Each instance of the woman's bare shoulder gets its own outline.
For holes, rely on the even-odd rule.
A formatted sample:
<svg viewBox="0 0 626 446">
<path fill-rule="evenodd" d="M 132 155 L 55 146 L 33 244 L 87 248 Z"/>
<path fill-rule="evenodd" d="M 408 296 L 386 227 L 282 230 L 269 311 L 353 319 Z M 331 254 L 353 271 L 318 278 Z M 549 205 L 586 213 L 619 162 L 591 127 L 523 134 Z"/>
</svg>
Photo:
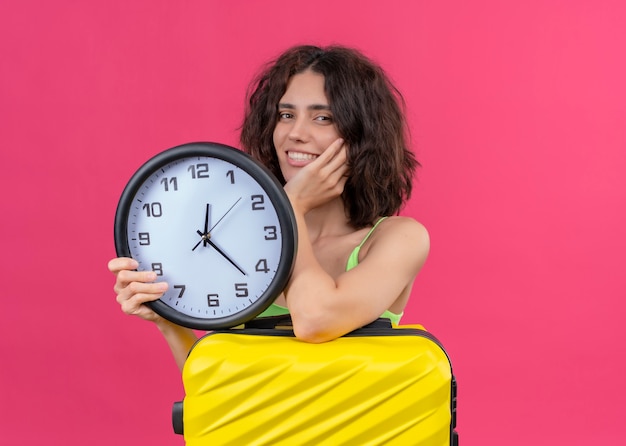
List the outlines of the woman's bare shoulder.
<svg viewBox="0 0 626 446">
<path fill-rule="evenodd" d="M 372 235 L 369 249 L 373 251 L 383 251 L 389 253 L 395 253 L 401 257 L 408 258 L 413 257 L 418 263 L 422 263 L 428 255 L 430 248 L 430 236 L 425 226 L 413 218 L 405 216 L 391 216 L 381 222 Z"/>
<path fill-rule="evenodd" d="M 393 236 L 404 237 L 408 237 L 415 240 L 417 242 L 421 242 L 428 241 L 429 237 L 428 231 L 423 224 L 411 217 L 405 216 L 392 216 L 387 218 L 382 222 L 380 224 L 380 234 L 385 236 L 385 238 Z"/>
</svg>

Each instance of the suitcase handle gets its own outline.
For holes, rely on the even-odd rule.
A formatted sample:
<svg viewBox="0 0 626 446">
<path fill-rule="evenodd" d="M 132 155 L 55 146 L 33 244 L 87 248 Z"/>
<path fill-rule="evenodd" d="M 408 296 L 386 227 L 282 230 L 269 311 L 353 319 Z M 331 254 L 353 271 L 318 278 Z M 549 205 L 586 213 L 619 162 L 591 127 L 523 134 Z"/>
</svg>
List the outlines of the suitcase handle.
<svg viewBox="0 0 626 446">
<path fill-rule="evenodd" d="M 182 435 L 184 434 L 183 411 L 183 401 L 179 401 L 174 403 L 172 409 L 172 423 L 175 434 Z"/>
<path fill-rule="evenodd" d="M 244 328 L 265 329 L 272 329 L 283 328 L 292 329 L 292 323 L 291 316 L 287 313 L 286 315 L 272 316 L 254 319 L 245 323 Z M 392 324 L 390 320 L 386 318 L 379 318 L 360 328 L 365 328 L 369 329 L 374 328 L 392 328 Z"/>
<path fill-rule="evenodd" d="M 284 315 L 273 316 L 258 318 L 249 321 L 244 324 L 244 328 L 247 329 L 251 328 L 256 329 L 274 329 L 279 327 L 283 327 L 291 329 L 292 325 L 291 317 L 288 313 Z"/>
</svg>

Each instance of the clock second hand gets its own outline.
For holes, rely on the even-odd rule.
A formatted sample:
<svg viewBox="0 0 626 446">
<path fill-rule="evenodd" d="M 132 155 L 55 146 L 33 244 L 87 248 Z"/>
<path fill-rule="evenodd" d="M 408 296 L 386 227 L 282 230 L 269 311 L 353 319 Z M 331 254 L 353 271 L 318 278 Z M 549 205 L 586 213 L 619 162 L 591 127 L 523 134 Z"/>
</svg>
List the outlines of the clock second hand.
<svg viewBox="0 0 626 446">
<path fill-rule="evenodd" d="M 240 198 L 236 200 L 236 201 L 226 212 L 210 229 L 207 233 L 210 233 L 228 214 L 242 198 L 241 196 Z"/>
</svg>

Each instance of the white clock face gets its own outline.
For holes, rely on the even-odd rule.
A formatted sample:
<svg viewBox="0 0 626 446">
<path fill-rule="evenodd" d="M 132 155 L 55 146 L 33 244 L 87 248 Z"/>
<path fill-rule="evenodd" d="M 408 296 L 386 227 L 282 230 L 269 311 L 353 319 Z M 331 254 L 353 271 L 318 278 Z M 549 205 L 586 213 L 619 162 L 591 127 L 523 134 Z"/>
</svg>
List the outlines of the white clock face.
<svg viewBox="0 0 626 446">
<path fill-rule="evenodd" d="M 127 205 L 128 211 L 126 233 L 129 255 L 139 262 L 139 269 L 156 271 L 159 281 L 168 281 L 169 289 L 159 301 L 184 317 L 206 320 L 230 319 L 255 311 L 255 315 L 269 305 L 267 293 L 272 292 L 271 301 L 282 291 L 271 287 L 280 265 L 283 252 L 283 230 L 278 211 L 262 185 L 245 170 L 228 161 L 210 156 L 191 156 L 172 160 L 155 168 L 136 189 L 134 197 Z M 208 328 L 193 323 L 191 328 Z"/>
</svg>

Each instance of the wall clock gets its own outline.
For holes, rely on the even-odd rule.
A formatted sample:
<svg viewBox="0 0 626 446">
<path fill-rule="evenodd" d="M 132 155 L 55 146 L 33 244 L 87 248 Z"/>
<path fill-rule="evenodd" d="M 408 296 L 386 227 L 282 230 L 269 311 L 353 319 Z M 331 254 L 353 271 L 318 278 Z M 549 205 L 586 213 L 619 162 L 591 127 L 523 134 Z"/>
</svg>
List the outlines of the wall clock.
<svg viewBox="0 0 626 446">
<path fill-rule="evenodd" d="M 181 145 L 157 154 L 138 169 L 126 186 L 119 201 L 115 218 L 114 233 L 117 256 L 133 257 L 139 264 L 138 270 L 155 270 L 159 281 L 168 281 L 169 289 L 160 299 L 148 305 L 157 313 L 172 322 L 189 328 L 207 330 L 233 327 L 254 318 L 268 307 L 286 286 L 295 262 L 297 231 L 293 210 L 281 185 L 269 170 L 245 153 L 223 144 L 201 142 Z"/>
</svg>

